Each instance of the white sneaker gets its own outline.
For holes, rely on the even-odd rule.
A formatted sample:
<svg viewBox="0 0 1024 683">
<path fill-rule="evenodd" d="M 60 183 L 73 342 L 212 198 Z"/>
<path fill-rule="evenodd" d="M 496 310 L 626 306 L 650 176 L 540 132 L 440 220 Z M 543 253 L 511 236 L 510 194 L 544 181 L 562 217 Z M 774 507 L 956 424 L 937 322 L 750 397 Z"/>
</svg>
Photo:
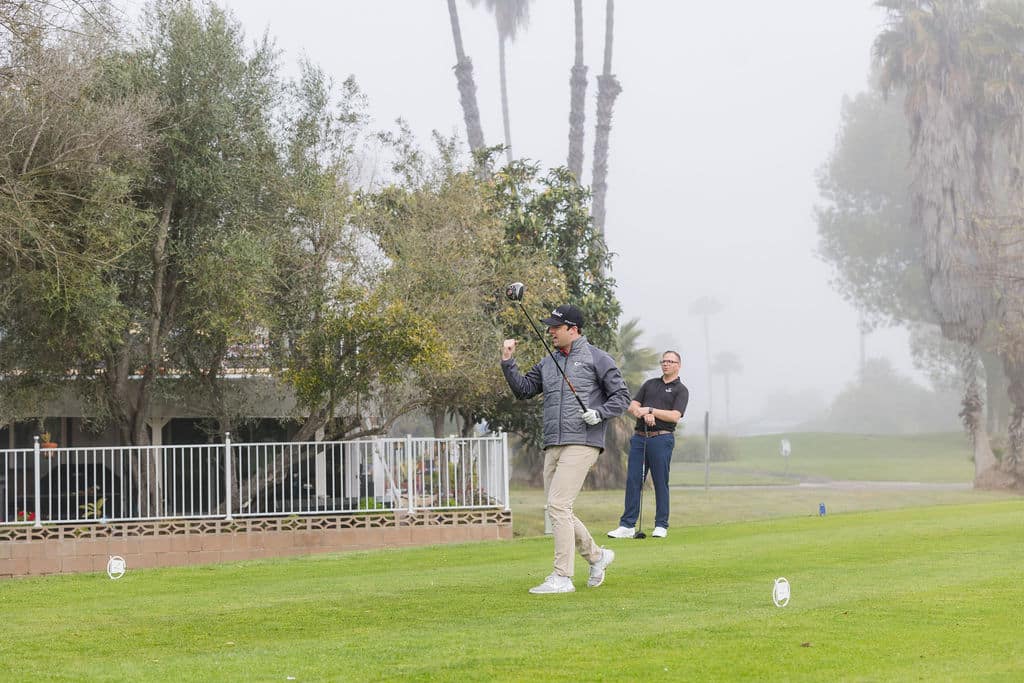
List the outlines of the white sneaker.
<svg viewBox="0 0 1024 683">
<path fill-rule="evenodd" d="M 575 588 L 570 578 L 552 573 L 540 585 L 533 587 L 528 591 L 532 594 L 543 594 L 566 593 L 574 592 Z"/>
<path fill-rule="evenodd" d="M 611 538 L 634 538 L 635 532 L 633 528 L 620 526 L 614 530 L 608 532 L 607 536 Z"/>
<path fill-rule="evenodd" d="M 587 586 L 591 588 L 597 587 L 601 585 L 605 578 L 605 569 L 613 562 L 615 555 L 613 551 L 609 549 L 603 549 L 602 557 L 596 562 L 590 565 L 590 573 Z"/>
<path fill-rule="evenodd" d="M 667 529 L 663 527 L 656 526 L 652 532 L 652 536 L 658 538 L 665 538 L 667 535 Z"/>
</svg>

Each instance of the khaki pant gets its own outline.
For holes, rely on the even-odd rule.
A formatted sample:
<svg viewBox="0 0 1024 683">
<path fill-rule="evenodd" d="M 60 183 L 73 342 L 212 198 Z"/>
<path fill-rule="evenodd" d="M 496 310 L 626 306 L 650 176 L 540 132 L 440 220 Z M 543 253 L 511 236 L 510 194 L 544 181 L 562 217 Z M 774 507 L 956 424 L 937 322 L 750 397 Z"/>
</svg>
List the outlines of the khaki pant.
<svg viewBox="0 0 1024 683">
<path fill-rule="evenodd" d="M 544 483 L 547 494 L 547 506 L 551 520 L 554 539 L 554 569 L 557 574 L 571 578 L 574 574 L 574 560 L 573 545 L 591 565 L 602 557 L 602 549 L 597 545 L 585 526 L 574 514 L 573 507 L 587 474 L 601 452 L 599 448 L 581 445 L 551 446 L 545 450 Z"/>
</svg>

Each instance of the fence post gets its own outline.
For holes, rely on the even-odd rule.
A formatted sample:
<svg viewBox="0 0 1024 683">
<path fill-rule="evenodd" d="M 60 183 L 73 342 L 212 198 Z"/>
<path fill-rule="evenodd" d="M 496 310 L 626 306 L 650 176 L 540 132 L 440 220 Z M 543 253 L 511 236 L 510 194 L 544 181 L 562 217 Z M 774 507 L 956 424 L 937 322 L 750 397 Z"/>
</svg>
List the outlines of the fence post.
<svg viewBox="0 0 1024 683">
<path fill-rule="evenodd" d="M 225 432 L 224 450 L 225 456 L 225 472 L 226 494 L 226 521 L 232 520 L 232 461 L 230 432 Z"/>
<path fill-rule="evenodd" d="M 412 448 L 412 438 L 411 434 L 407 434 L 405 442 L 405 446 L 407 458 L 408 488 L 408 513 L 411 515 L 415 513 L 414 497 L 415 481 L 415 477 L 414 460 Z"/>
<path fill-rule="evenodd" d="M 438 488 L 436 505 L 445 505 L 454 498 L 457 506 L 459 490 L 458 492 L 456 477 L 461 462 L 458 456 L 457 434 L 450 434 L 446 445 L 447 451 L 447 458 L 439 458 L 440 464 L 443 468 L 438 474 Z"/>
<path fill-rule="evenodd" d="M 34 438 L 34 488 L 35 502 L 34 509 L 35 519 L 34 528 L 41 528 L 41 462 L 39 436 L 37 434 Z"/>
<path fill-rule="evenodd" d="M 710 461 L 710 454 L 711 450 L 710 439 L 710 410 L 706 410 L 704 418 L 705 448 L 705 469 L 704 488 L 707 493 L 709 485 Z"/>
<path fill-rule="evenodd" d="M 504 493 L 505 511 L 510 511 L 510 462 L 508 436 L 507 432 L 501 432 L 501 439 L 503 454 Z"/>
</svg>

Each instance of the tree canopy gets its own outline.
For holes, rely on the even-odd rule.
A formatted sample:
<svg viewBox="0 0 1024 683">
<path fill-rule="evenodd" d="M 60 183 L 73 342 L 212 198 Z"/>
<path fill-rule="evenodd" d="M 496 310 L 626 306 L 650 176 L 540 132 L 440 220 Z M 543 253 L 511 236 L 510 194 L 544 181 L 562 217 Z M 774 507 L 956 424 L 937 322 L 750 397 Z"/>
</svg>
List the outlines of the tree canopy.
<svg viewBox="0 0 1024 683">
<path fill-rule="evenodd" d="M 246 418 L 254 396 L 239 388 L 238 377 L 260 378 L 295 399 L 296 438 L 347 437 L 384 432 L 395 419 L 414 409 L 460 418 L 463 432 L 482 422 L 531 434 L 533 404 L 510 406 L 497 361 L 501 338 L 515 334 L 528 341 L 533 334 L 502 294 L 509 281 L 526 281 L 531 317 L 569 300 L 587 312 L 589 339 L 612 351 L 619 313 L 607 248 L 592 226 L 589 195 L 564 168 L 545 171 L 526 161 L 495 169 L 493 149 L 474 154 L 439 136 L 425 151 L 401 123 L 384 135 L 368 130 L 365 97 L 353 78 L 337 84 L 313 63 L 304 62 L 296 79 L 281 78 L 271 38 L 249 41 L 230 12 L 212 4 L 154 0 L 134 31 L 96 21 L 101 3 L 68 5 L 74 30 L 43 23 L 5 42 L 0 71 L 0 127 L 6 147 L 0 171 L 0 421 L 45 417 L 49 401 L 61 393 L 81 400 L 91 421 L 119 426 L 125 444 L 150 444 L 152 404 L 159 397 L 188 401 L 229 431 Z M 387 173 L 364 178 L 365 150 L 382 142 L 394 162 Z M 541 344 L 525 341 L 524 360 L 539 360 Z"/>
</svg>

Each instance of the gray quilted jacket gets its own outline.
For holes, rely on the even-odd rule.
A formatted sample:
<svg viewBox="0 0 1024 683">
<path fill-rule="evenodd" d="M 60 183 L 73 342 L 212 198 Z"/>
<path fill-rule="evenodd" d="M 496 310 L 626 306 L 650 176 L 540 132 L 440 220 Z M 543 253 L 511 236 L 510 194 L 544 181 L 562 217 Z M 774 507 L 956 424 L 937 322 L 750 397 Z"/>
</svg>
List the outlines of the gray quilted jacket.
<svg viewBox="0 0 1024 683">
<path fill-rule="evenodd" d="M 630 402 L 630 395 L 619 370 L 608 353 L 590 344 L 584 335 L 574 341 L 567 357 L 557 350 L 553 353 L 586 407 L 595 409 L 603 419 L 598 425 L 589 426 L 582 420 L 580 407 L 555 364 L 551 355 L 547 355 L 523 376 L 514 358 L 501 362 L 503 373 L 514 395 L 520 399 L 529 398 L 543 392 L 543 447 L 566 445 L 589 445 L 604 449 L 607 419 L 623 414 Z"/>
</svg>

